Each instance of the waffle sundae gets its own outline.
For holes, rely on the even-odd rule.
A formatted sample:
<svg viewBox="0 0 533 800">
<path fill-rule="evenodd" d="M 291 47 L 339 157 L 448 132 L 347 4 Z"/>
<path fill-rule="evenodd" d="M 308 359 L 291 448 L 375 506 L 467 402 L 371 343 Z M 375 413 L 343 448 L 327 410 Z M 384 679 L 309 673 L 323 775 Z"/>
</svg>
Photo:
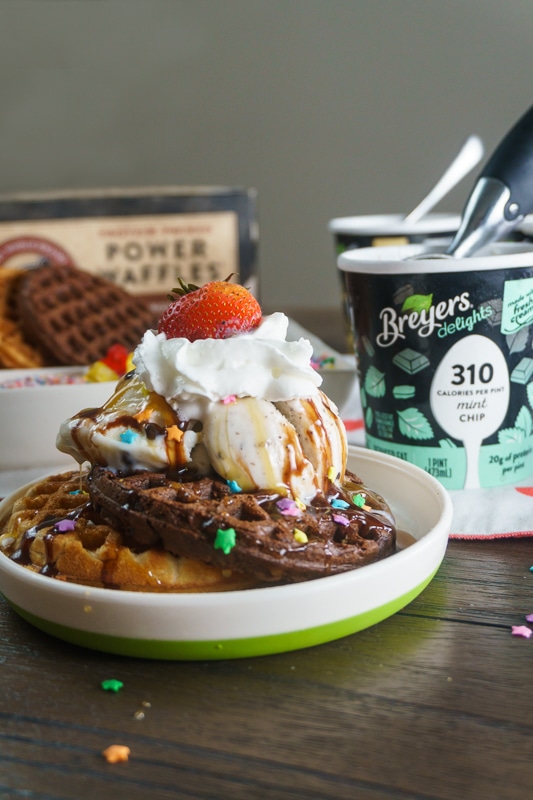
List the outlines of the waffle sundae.
<svg viewBox="0 0 533 800">
<path fill-rule="evenodd" d="M 56 446 L 79 462 L 82 474 L 55 476 L 51 489 L 44 484 L 33 490 L 33 499 L 21 497 L 3 528 L 0 547 L 12 558 L 27 567 L 61 579 L 93 585 L 149 591 L 217 591 L 307 580 L 350 570 L 387 556 L 395 550 L 395 524 L 386 502 L 346 468 L 346 433 L 336 407 L 320 389 L 321 378 L 311 364 L 312 348 L 308 340 L 286 341 L 288 319 L 281 312 L 264 317 L 255 298 L 243 287 L 228 280 L 209 283 L 200 288 L 181 283 L 155 330 L 147 330 L 133 355 L 134 369 L 121 379 L 104 407 L 84 410 L 62 424 Z"/>
</svg>

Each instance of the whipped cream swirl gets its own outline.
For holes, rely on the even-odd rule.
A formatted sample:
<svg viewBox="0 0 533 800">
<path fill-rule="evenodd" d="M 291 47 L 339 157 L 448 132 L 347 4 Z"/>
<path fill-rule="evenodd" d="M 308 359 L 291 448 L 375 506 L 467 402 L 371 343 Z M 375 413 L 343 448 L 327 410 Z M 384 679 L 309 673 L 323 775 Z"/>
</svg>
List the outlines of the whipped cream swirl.
<svg viewBox="0 0 533 800">
<path fill-rule="evenodd" d="M 271 402 L 316 396 L 322 379 L 310 363 L 313 351 L 309 341 L 302 338 L 296 341 L 286 341 L 288 318 L 281 311 L 263 318 L 259 326 L 250 332 L 226 339 L 210 339 L 191 341 L 184 338 L 167 338 L 164 333 L 146 332 L 140 345 L 136 348 L 133 359 L 139 377 L 149 389 L 161 395 L 172 405 L 202 398 L 216 402 L 230 396 L 262 398 Z"/>
</svg>

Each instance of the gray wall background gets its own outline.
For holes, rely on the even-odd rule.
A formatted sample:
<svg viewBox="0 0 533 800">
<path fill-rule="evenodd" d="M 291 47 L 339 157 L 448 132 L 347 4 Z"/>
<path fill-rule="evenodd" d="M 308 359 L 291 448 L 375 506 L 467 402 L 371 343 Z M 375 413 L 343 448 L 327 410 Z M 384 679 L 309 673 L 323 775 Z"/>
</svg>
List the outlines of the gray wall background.
<svg viewBox="0 0 533 800">
<path fill-rule="evenodd" d="M 261 292 L 265 304 L 335 308 L 339 303 L 332 244 L 327 228 L 329 218 L 354 214 L 409 211 L 435 182 L 469 133 L 481 135 L 489 152 L 533 100 L 533 3 L 529 0 L 145 0 L 0 0 L 1 193 L 62 188 L 175 184 L 210 184 L 254 186 L 259 195 Z M 475 177 L 473 172 L 438 209 L 460 212 Z"/>
</svg>

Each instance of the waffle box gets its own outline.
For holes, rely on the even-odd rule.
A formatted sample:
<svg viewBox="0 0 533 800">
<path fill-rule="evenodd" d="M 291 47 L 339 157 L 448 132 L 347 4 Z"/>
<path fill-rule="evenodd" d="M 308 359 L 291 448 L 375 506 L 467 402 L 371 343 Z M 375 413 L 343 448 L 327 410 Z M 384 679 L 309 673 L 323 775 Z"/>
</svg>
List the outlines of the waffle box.
<svg viewBox="0 0 533 800">
<path fill-rule="evenodd" d="M 29 267 L 44 261 L 54 264 L 70 264 L 94 274 L 110 279 L 132 294 L 148 300 L 155 313 L 166 307 L 168 292 L 182 280 L 199 285 L 209 281 L 225 279 L 231 274 L 257 296 L 259 291 L 257 263 L 258 226 L 255 190 L 235 187 L 168 187 L 114 188 L 23 194 L 0 196 L 0 267 Z"/>
</svg>

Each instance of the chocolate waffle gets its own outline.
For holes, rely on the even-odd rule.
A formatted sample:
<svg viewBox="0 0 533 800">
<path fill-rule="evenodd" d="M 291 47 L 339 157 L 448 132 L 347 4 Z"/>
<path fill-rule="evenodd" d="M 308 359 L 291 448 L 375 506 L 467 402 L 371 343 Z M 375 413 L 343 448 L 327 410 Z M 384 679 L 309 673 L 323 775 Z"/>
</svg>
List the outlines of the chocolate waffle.
<svg viewBox="0 0 533 800">
<path fill-rule="evenodd" d="M 304 510 L 299 510 L 296 516 L 286 516 L 279 509 L 280 496 L 269 493 L 233 493 L 225 481 L 215 476 L 181 482 L 169 479 L 160 473 L 141 472 L 122 477 L 104 467 L 93 467 L 88 477 L 88 488 L 93 504 L 102 518 L 119 530 L 125 530 L 141 547 L 160 546 L 171 552 L 256 576 L 263 580 L 300 581 L 354 569 L 390 555 L 395 550 L 395 529 L 390 512 L 382 499 L 363 489 L 358 478 L 348 472 L 343 493 L 332 485 L 332 497 L 319 496 Z M 341 495 L 350 498 L 361 491 L 366 498 L 364 509 L 345 499 L 337 510 L 330 502 Z M 223 547 L 225 531 L 234 532 L 234 541 Z"/>
<path fill-rule="evenodd" d="M 135 591 L 164 592 L 198 592 L 223 591 L 250 588 L 259 584 L 255 578 L 203 563 L 195 559 L 176 556 L 157 547 L 149 548 L 140 546 L 102 520 L 92 507 L 86 490 L 85 477 L 75 471 L 45 478 L 32 486 L 28 493 L 16 500 L 10 514 L 0 522 L 0 550 L 14 561 L 31 570 L 60 580 L 92 586 Z"/>
<path fill-rule="evenodd" d="M 23 333 L 16 300 L 20 283 L 25 274 L 25 270 L 12 268 L 0 268 L 0 368 L 33 368 L 43 366 L 45 362 L 40 352 L 27 341 Z"/>
<path fill-rule="evenodd" d="M 51 265 L 45 264 L 26 271 L 20 283 L 17 299 L 17 307 L 24 335 L 44 356 L 50 363 L 57 365 L 87 365 L 104 357 L 110 346 L 119 343 L 131 351 L 136 346 L 146 330 L 156 326 L 157 321 L 148 305 L 108 280 L 68 265 Z"/>
</svg>

